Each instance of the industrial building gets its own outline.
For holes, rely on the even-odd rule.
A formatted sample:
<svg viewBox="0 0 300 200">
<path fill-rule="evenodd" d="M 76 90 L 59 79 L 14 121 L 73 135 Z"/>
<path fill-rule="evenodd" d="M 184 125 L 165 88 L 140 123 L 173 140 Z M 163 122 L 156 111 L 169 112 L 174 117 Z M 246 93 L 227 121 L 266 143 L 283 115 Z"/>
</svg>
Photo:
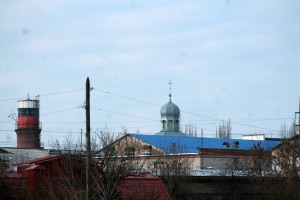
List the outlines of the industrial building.
<svg viewBox="0 0 300 200">
<path fill-rule="evenodd" d="M 11 147 L 2 147 L 0 153 L 0 158 L 6 162 L 8 166 L 8 170 L 14 170 L 13 164 L 39 158 L 44 157 L 49 155 L 49 150 L 46 150 L 41 147 L 41 136 L 42 124 L 40 121 L 40 101 L 38 98 L 34 99 L 26 98 L 28 99 L 17 101 L 18 114 L 15 126 L 16 127 L 15 131 L 17 135 L 17 148 Z"/>
</svg>

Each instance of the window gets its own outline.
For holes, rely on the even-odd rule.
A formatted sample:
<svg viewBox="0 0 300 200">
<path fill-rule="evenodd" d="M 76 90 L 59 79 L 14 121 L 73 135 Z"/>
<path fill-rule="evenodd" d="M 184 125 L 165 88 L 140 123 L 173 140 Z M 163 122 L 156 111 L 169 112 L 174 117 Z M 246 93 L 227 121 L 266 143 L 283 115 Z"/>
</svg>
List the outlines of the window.
<svg viewBox="0 0 300 200">
<path fill-rule="evenodd" d="M 107 147 L 109 148 L 105 149 L 105 155 L 108 156 L 114 156 L 115 154 L 115 148 L 113 147 Z"/>
<path fill-rule="evenodd" d="M 37 108 L 18 108 L 18 116 L 39 116 L 39 109 Z"/>
<path fill-rule="evenodd" d="M 178 130 L 179 128 L 179 124 L 177 119 L 175 122 L 175 130 Z"/>
<path fill-rule="evenodd" d="M 172 129 L 173 125 L 172 120 L 169 120 L 168 123 L 168 129 Z"/>
<path fill-rule="evenodd" d="M 238 141 L 234 141 L 232 147 L 235 148 L 239 148 L 239 142 Z"/>
<path fill-rule="evenodd" d="M 143 155 L 152 155 L 152 146 L 150 145 L 146 145 L 145 147 L 144 145 L 143 151 Z"/>
<path fill-rule="evenodd" d="M 224 148 L 230 148 L 230 143 L 226 142 L 224 142 L 223 145 Z"/>
<path fill-rule="evenodd" d="M 135 149 L 136 148 L 133 147 L 125 149 L 125 155 L 128 156 L 134 156 L 135 154 Z"/>
<path fill-rule="evenodd" d="M 162 129 L 165 130 L 166 128 L 166 121 L 164 119 L 162 122 Z"/>
</svg>

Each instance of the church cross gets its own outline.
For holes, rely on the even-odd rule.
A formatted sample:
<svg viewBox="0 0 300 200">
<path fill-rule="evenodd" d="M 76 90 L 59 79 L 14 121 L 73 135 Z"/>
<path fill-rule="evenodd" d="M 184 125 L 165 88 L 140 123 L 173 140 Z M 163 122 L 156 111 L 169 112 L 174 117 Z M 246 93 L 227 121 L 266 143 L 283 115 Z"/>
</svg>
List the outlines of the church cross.
<svg viewBox="0 0 300 200">
<path fill-rule="evenodd" d="M 168 84 L 169 84 L 170 88 L 169 87 L 170 93 L 171 96 L 171 83 L 172 85 L 171 79 Z"/>
</svg>

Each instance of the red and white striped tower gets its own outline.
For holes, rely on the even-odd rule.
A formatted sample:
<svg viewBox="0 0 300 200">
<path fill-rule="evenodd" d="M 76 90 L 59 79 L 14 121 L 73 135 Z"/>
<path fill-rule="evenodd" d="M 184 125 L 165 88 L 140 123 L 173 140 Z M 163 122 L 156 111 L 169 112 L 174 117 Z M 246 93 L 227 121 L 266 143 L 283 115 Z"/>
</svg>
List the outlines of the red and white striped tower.
<svg viewBox="0 0 300 200">
<path fill-rule="evenodd" d="M 40 146 L 40 142 L 41 124 L 39 121 L 39 100 L 32 100 L 28 98 L 29 99 L 25 100 L 18 101 L 18 118 L 17 129 L 15 130 L 17 134 L 17 148 L 39 149 L 41 148 Z"/>
</svg>

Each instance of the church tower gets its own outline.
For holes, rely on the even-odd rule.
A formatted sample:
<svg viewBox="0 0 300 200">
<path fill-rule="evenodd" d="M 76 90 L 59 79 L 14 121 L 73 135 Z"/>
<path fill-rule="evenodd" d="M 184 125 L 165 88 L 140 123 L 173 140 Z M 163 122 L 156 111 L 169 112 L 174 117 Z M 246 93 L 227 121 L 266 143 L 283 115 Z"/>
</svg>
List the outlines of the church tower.
<svg viewBox="0 0 300 200">
<path fill-rule="evenodd" d="M 180 110 L 178 106 L 172 102 L 171 96 L 172 98 L 171 91 L 171 81 L 169 82 L 170 86 L 169 102 L 164 105 L 161 109 L 161 123 L 162 127 L 160 132 L 159 132 L 154 135 L 159 135 L 178 136 L 188 136 L 179 131 L 180 125 Z"/>
</svg>

